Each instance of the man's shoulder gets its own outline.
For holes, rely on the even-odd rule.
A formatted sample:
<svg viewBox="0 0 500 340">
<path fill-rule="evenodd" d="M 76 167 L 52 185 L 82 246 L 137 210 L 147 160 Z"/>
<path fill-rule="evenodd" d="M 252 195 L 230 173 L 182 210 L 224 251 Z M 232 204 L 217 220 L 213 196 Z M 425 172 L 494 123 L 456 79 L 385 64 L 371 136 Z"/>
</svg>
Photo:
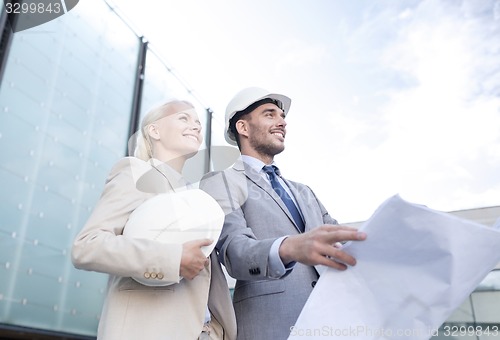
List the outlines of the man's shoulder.
<svg viewBox="0 0 500 340">
<path fill-rule="evenodd" d="M 230 167 L 223 170 L 210 172 L 203 176 L 202 180 L 200 182 L 200 188 L 208 192 L 214 192 L 222 190 L 229 192 L 234 192 L 239 191 L 247 187 L 247 179 L 243 171 L 238 170 L 232 167 Z"/>
<path fill-rule="evenodd" d="M 239 172 L 232 167 L 230 167 L 223 170 L 213 171 L 209 172 L 203 176 L 202 180 L 200 181 L 213 180 L 224 180 L 224 178 L 232 178 L 232 177 L 240 175 Z"/>
<path fill-rule="evenodd" d="M 311 190 L 309 186 L 300 182 L 299 182 L 292 180 L 286 179 L 289 185 L 292 185 L 297 188 L 306 189 Z"/>
</svg>

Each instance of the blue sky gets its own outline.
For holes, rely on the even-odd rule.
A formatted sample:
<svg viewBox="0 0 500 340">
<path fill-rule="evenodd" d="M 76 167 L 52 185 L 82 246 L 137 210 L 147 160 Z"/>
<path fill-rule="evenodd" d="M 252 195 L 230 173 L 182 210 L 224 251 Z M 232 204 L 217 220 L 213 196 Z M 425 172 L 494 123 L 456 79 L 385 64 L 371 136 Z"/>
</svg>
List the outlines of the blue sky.
<svg viewBox="0 0 500 340">
<path fill-rule="evenodd" d="M 258 86 L 290 96 L 292 100 L 287 129 L 286 150 L 276 158 L 284 176 L 307 184 L 315 191 L 332 215 L 342 222 L 366 220 L 383 200 L 397 193 L 407 200 L 445 211 L 500 205 L 500 28 L 500 0 L 424 0 L 420 1 L 274 0 L 227 0 L 143 1 L 113 0 L 113 4 L 150 40 L 151 44 L 198 93 L 215 112 L 215 144 L 224 145 L 222 136 L 225 106 L 236 92 L 247 86 Z"/>
</svg>

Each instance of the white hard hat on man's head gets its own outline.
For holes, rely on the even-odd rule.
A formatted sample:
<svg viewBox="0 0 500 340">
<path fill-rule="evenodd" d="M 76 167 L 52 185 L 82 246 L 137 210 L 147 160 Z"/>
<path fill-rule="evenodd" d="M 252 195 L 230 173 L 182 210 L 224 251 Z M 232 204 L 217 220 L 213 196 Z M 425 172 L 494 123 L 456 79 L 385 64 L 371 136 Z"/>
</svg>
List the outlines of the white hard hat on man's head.
<svg viewBox="0 0 500 340">
<path fill-rule="evenodd" d="M 230 121 L 236 113 L 244 110 L 254 103 L 267 98 L 277 101 L 277 105 L 284 111 L 285 115 L 287 114 L 291 104 L 291 100 L 289 97 L 279 94 L 271 93 L 264 89 L 256 87 L 251 87 L 242 90 L 234 96 L 227 106 L 225 116 L 225 138 L 228 143 L 232 145 L 237 145 L 234 134 L 230 130 Z"/>
</svg>

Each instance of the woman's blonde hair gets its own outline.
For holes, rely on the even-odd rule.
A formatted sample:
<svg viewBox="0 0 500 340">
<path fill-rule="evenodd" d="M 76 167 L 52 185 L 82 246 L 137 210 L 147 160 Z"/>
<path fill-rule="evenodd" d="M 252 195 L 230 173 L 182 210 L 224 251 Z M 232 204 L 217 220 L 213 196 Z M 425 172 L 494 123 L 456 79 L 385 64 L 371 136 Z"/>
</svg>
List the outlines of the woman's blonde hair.
<svg viewBox="0 0 500 340">
<path fill-rule="evenodd" d="M 145 161 L 147 161 L 153 157 L 153 147 L 148 130 L 149 125 L 164 117 L 168 115 L 168 108 L 172 105 L 181 103 L 186 104 L 193 108 L 195 108 L 193 104 L 187 101 L 174 99 L 163 104 L 150 110 L 144 117 L 142 121 L 140 130 L 136 133 L 137 137 L 136 146 L 134 152 L 134 156 Z"/>
</svg>

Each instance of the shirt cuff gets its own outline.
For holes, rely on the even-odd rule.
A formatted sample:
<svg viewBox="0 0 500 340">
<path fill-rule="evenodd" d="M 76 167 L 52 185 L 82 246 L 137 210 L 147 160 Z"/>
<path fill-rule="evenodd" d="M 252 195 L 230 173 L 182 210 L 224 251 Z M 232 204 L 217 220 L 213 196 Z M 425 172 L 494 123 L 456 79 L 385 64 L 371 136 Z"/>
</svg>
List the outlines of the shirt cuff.
<svg viewBox="0 0 500 340">
<path fill-rule="evenodd" d="M 272 245 L 270 249 L 268 264 L 269 264 L 269 277 L 278 279 L 282 277 L 293 269 L 296 263 L 297 262 L 291 262 L 285 266 L 279 255 L 279 249 L 282 243 L 288 236 L 284 236 L 275 240 Z"/>
</svg>

